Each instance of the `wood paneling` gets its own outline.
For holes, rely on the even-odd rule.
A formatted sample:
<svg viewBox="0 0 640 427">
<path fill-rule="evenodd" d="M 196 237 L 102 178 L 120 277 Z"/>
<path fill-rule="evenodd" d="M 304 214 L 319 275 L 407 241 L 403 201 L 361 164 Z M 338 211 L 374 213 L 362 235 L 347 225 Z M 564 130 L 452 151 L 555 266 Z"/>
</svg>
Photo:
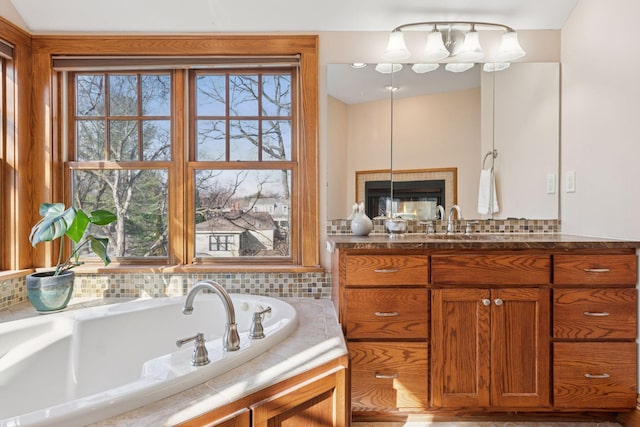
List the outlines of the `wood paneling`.
<svg viewBox="0 0 640 427">
<path fill-rule="evenodd" d="M 488 255 L 480 254 L 476 255 L 432 255 L 432 285 L 514 285 L 518 284 L 525 285 L 542 285 L 550 283 L 551 275 L 551 257 L 547 255 Z"/>
</svg>

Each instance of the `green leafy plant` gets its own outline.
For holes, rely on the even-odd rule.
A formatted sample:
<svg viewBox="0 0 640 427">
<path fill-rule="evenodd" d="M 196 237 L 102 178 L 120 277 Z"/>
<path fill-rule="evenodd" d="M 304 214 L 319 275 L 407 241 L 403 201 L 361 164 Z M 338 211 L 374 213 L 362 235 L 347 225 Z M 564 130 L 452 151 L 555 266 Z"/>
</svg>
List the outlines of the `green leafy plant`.
<svg viewBox="0 0 640 427">
<path fill-rule="evenodd" d="M 90 223 L 99 226 L 105 226 L 117 220 L 116 215 L 108 210 L 93 210 L 89 216 L 84 210 L 71 207 L 67 208 L 61 203 L 42 203 L 39 212 L 42 217 L 39 222 L 32 227 L 29 239 L 33 246 L 41 242 L 48 242 L 60 238 L 60 251 L 54 275 L 59 275 L 83 263 L 79 262 L 80 250 L 88 244 L 90 248 L 107 266 L 111 261 L 107 253 L 108 238 L 101 238 L 90 234 L 85 236 L 86 230 Z M 64 236 L 68 237 L 76 244 L 68 258 L 63 262 Z"/>
</svg>

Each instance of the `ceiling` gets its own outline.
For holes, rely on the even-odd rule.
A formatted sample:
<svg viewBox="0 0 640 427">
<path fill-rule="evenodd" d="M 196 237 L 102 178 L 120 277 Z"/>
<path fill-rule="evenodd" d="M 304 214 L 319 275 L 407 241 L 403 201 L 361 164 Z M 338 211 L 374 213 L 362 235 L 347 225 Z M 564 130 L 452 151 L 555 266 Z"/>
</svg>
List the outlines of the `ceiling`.
<svg viewBox="0 0 640 427">
<path fill-rule="evenodd" d="M 86 0 L 0 0 L 1 9 L 14 7 L 16 12 L 0 10 L 2 16 L 20 15 L 30 33 L 109 32 L 130 33 L 253 32 L 388 31 L 401 24 L 418 21 L 435 20 L 468 20 L 504 23 L 518 30 L 553 29 L 561 28 L 578 0 L 321 0 Z"/>
</svg>

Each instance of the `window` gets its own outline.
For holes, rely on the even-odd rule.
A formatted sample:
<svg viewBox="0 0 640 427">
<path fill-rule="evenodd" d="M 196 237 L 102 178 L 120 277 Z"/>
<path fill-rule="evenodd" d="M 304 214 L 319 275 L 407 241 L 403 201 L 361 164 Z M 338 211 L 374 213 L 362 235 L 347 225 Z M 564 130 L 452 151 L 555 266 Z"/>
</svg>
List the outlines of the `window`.
<svg viewBox="0 0 640 427">
<path fill-rule="evenodd" d="M 119 221 L 109 229 L 110 253 L 116 258 L 139 257 L 168 257 L 168 185 L 172 154 L 171 128 L 173 119 L 171 115 L 172 95 L 172 74 L 166 73 L 78 73 L 73 76 L 71 88 L 74 95 L 73 125 L 70 140 L 76 143 L 69 147 L 70 157 L 75 160 L 70 163 L 71 185 L 74 205 L 89 211 L 97 209 L 109 209 L 116 213 Z"/>
<path fill-rule="evenodd" d="M 289 258 L 291 254 L 290 235 L 284 232 L 280 224 L 290 221 L 287 210 L 274 211 L 273 206 L 291 204 L 291 183 L 296 170 L 293 159 L 292 70 L 260 72 L 248 70 L 222 72 L 196 71 L 191 80 L 195 107 L 192 115 L 192 163 L 195 191 L 195 248 L 196 260 L 220 254 L 207 254 L 199 244 L 198 234 L 231 231 L 238 233 L 238 247 L 232 257 Z"/>
<path fill-rule="evenodd" d="M 108 230 L 111 255 L 120 261 L 163 260 L 188 263 L 253 262 L 295 263 L 299 260 L 297 239 L 297 213 L 292 208 L 299 196 L 299 173 L 296 94 L 297 68 L 293 66 L 242 68 L 221 66 L 217 68 L 119 71 L 97 70 L 68 72 L 66 91 L 69 103 L 67 172 L 74 204 L 86 210 L 111 209 L 120 220 Z"/>
</svg>

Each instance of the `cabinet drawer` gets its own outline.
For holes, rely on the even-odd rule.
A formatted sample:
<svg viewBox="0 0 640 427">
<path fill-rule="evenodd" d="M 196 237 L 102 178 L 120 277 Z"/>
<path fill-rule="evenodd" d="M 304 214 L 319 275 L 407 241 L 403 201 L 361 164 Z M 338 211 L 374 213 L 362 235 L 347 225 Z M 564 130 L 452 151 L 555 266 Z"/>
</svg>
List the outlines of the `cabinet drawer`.
<svg viewBox="0 0 640 427">
<path fill-rule="evenodd" d="M 554 284 L 559 285 L 635 285 L 637 281 L 637 257 L 634 255 L 556 255 L 554 258 Z"/>
<path fill-rule="evenodd" d="M 437 285 L 469 285 L 480 284 L 484 285 L 523 284 L 537 285 L 550 283 L 551 265 L 551 259 L 549 255 L 433 255 L 432 259 L 432 284 Z"/>
<path fill-rule="evenodd" d="M 398 339 L 417 338 L 428 339 L 429 311 L 429 298 L 427 288 L 403 288 L 401 289 L 346 289 L 346 320 L 345 325 L 348 338 L 375 338 L 394 338 Z"/>
<path fill-rule="evenodd" d="M 350 255 L 346 257 L 346 286 L 377 286 L 400 285 L 427 285 L 429 276 L 428 256 L 416 255 Z"/>
<path fill-rule="evenodd" d="M 428 343 L 368 342 L 370 343 L 352 342 L 347 345 L 351 356 L 352 368 L 352 406 L 354 411 L 361 410 L 374 410 L 378 411 L 399 410 L 411 410 L 426 409 L 428 405 Z"/>
<path fill-rule="evenodd" d="M 637 353 L 636 343 L 583 343 L 554 343 L 554 406 L 560 408 L 634 408 L 636 403 Z"/>
<path fill-rule="evenodd" d="M 596 338 L 613 339 L 634 339 L 637 334 L 637 294 L 635 289 L 625 288 L 611 288 L 601 289 L 596 288 L 579 290 L 567 289 L 554 289 L 553 313 L 554 317 L 553 326 L 554 338 L 592 339 Z"/>
</svg>

